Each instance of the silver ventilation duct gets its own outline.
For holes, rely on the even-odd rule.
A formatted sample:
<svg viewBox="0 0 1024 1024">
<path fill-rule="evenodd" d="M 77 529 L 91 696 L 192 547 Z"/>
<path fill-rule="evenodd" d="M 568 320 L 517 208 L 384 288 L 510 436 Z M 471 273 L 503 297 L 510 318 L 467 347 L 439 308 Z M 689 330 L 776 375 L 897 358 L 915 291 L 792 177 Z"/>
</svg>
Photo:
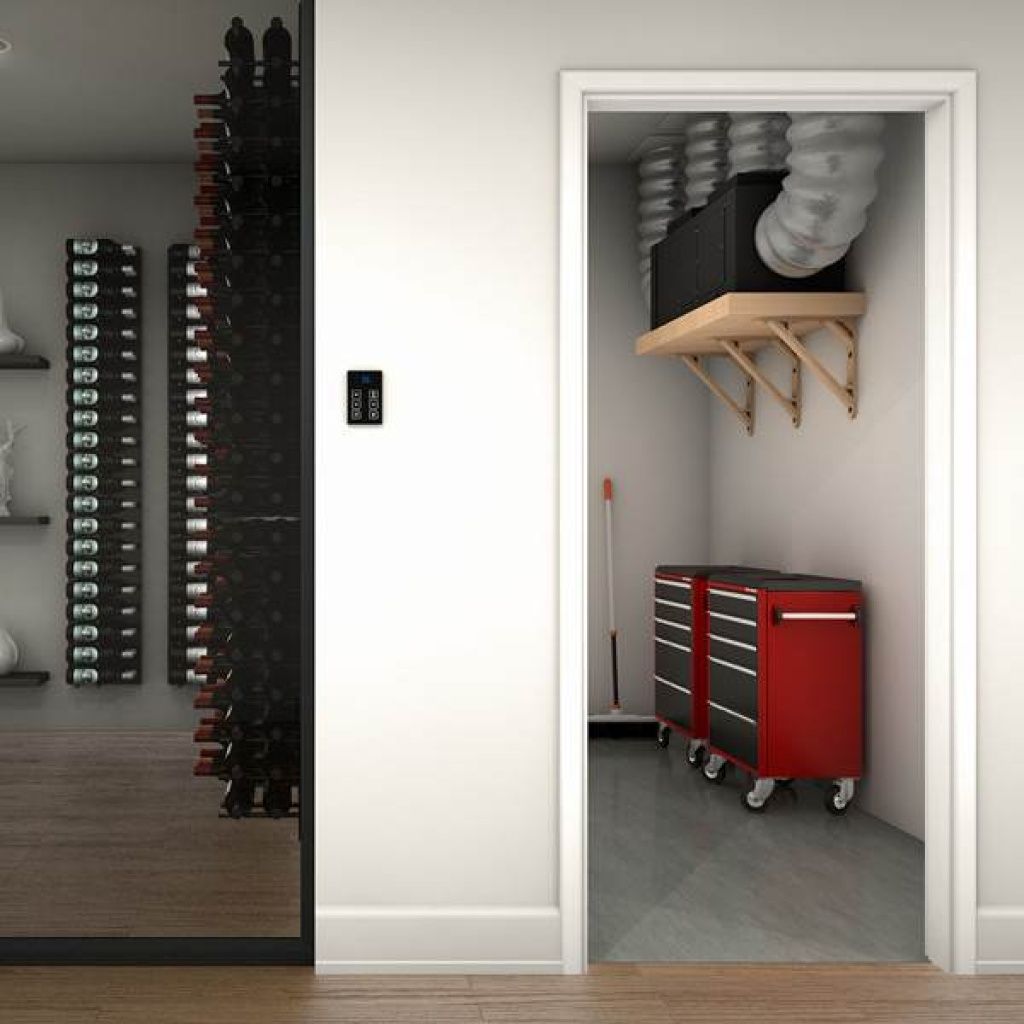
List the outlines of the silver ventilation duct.
<svg viewBox="0 0 1024 1024">
<path fill-rule="evenodd" d="M 791 120 L 785 113 L 735 113 L 730 116 L 729 139 L 729 175 L 757 171 L 777 171 L 786 169 L 786 158 L 791 147 L 785 136 Z"/>
<path fill-rule="evenodd" d="M 697 209 L 706 205 L 710 193 L 727 178 L 728 170 L 729 136 L 729 116 L 725 114 L 700 114 L 687 124 L 685 131 L 686 139 L 686 199 L 685 206 L 687 210 Z"/>
<path fill-rule="evenodd" d="M 884 126 L 883 114 L 793 114 L 787 137 L 791 147 L 787 162 L 790 170 L 778 199 L 762 213 L 756 228 L 756 248 L 761 259 L 772 271 L 789 278 L 808 277 L 841 259 L 866 225 L 866 212 L 876 194 L 875 172 L 885 154 L 880 139 Z"/>
<path fill-rule="evenodd" d="M 665 237 L 669 223 L 681 214 L 683 207 L 683 193 L 682 178 L 684 159 L 681 147 L 673 143 L 658 142 L 641 155 L 638 165 L 638 248 L 642 290 L 646 303 L 650 305 L 651 257 L 652 246 Z"/>
</svg>

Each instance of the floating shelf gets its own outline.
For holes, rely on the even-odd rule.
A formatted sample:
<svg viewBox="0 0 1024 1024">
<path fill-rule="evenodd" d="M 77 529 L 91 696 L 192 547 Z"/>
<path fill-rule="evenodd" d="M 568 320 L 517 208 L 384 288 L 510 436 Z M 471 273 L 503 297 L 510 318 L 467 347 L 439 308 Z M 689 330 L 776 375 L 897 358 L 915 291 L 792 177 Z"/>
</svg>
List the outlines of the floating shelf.
<svg viewBox="0 0 1024 1024">
<path fill-rule="evenodd" d="M 0 527 L 7 526 L 43 525 L 49 524 L 51 520 L 49 515 L 37 515 L 35 516 L 10 516 L 0 517 Z"/>
<path fill-rule="evenodd" d="M 0 354 L 0 370 L 44 370 L 50 368 L 50 361 L 45 357 L 37 355 L 15 354 Z"/>
<path fill-rule="evenodd" d="M 24 688 L 35 687 L 45 684 L 50 678 L 50 673 L 46 671 L 39 671 L 35 672 L 16 672 L 0 677 L 0 688 Z"/>
<path fill-rule="evenodd" d="M 864 293 L 733 292 L 721 296 L 641 336 L 636 343 L 636 354 L 678 357 L 741 422 L 749 434 L 753 434 L 755 384 L 760 384 L 786 411 L 795 427 L 800 425 L 802 406 L 801 368 L 805 366 L 843 404 L 852 419 L 857 413 L 856 349 L 856 320 L 867 310 Z M 803 336 L 821 328 L 846 348 L 846 380 L 840 383 L 803 343 Z M 710 356 L 725 357 L 735 364 L 745 376 L 745 391 L 742 402 L 727 393 L 709 373 L 704 361 Z M 792 360 L 788 393 L 768 379 L 756 364 L 756 352 L 769 346 L 778 349 Z"/>
</svg>

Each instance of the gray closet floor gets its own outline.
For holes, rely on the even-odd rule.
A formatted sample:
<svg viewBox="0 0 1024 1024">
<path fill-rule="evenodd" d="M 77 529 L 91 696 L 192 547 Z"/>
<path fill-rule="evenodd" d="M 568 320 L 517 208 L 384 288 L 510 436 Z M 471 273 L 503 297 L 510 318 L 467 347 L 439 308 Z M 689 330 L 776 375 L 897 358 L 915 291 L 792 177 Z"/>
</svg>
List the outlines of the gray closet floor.
<svg viewBox="0 0 1024 1024">
<path fill-rule="evenodd" d="M 591 961 L 910 961 L 923 959 L 924 846 L 921 842 L 855 808 L 840 819 L 825 812 L 821 787 L 798 782 L 791 792 L 777 791 L 764 815 L 749 814 L 739 803 L 747 778 L 732 771 L 722 785 L 711 785 L 686 764 L 679 736 L 666 751 L 658 748 L 653 739 L 591 739 L 589 782 L 589 936 Z"/>
</svg>

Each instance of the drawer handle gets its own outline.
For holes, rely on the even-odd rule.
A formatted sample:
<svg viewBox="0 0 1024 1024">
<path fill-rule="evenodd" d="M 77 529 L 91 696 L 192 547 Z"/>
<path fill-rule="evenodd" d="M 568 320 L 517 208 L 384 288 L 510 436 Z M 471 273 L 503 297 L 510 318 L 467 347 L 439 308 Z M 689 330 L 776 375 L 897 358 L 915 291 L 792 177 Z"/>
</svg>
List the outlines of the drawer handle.
<svg viewBox="0 0 1024 1024">
<path fill-rule="evenodd" d="M 654 623 L 684 630 L 688 632 L 692 632 L 691 626 L 687 624 L 668 619 L 662 618 L 655 616 Z"/>
<path fill-rule="evenodd" d="M 774 606 L 773 611 L 773 620 L 777 624 L 787 621 L 847 621 L 857 624 L 860 620 L 860 613 L 859 609 L 843 612 L 808 612 L 786 611 Z"/>
<path fill-rule="evenodd" d="M 730 669 L 756 678 L 757 672 L 754 670 L 714 656 L 709 656 L 708 661 Z"/>
<path fill-rule="evenodd" d="M 674 642 L 658 636 L 655 636 L 655 642 L 667 646 L 680 650 L 686 653 L 693 653 L 690 647 Z"/>
<path fill-rule="evenodd" d="M 713 595 L 729 599 L 740 600 L 750 602 L 756 602 L 757 598 L 756 594 L 734 591 L 725 590 L 712 587 L 708 590 Z"/>
<path fill-rule="evenodd" d="M 690 583 L 678 580 L 670 579 L 656 576 L 655 581 L 656 585 L 670 586 L 689 590 L 692 589 Z"/>
<path fill-rule="evenodd" d="M 655 675 L 655 680 L 659 683 L 666 686 L 688 695 L 692 696 L 690 689 L 670 681 L 660 676 Z"/>
</svg>

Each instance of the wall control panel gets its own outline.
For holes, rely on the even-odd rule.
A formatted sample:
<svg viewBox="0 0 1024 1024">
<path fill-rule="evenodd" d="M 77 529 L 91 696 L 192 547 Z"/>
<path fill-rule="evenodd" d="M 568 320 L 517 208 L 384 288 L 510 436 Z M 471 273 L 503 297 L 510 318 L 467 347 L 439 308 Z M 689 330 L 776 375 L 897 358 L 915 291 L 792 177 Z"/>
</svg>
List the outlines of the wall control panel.
<svg viewBox="0 0 1024 1024">
<path fill-rule="evenodd" d="M 347 422 L 351 425 L 363 425 L 372 426 L 381 425 L 383 421 L 383 372 L 378 370 L 354 370 L 347 373 Z"/>
</svg>

